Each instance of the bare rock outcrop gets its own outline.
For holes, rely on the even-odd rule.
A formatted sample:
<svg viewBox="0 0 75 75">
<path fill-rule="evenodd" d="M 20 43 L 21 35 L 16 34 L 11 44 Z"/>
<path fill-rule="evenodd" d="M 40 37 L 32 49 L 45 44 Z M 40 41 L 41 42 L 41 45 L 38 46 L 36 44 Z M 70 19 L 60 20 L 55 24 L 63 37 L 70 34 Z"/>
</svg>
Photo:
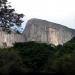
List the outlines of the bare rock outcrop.
<svg viewBox="0 0 75 75">
<path fill-rule="evenodd" d="M 0 31 L 0 47 L 12 47 L 14 43 L 19 42 L 25 42 L 25 39 L 23 35 L 22 34 L 18 34 L 13 32 L 10 34 L 7 33 L 3 31 Z"/>
<path fill-rule="evenodd" d="M 0 47 L 9 47 L 13 46 L 13 43 L 18 42 L 23 42 L 34 41 L 42 43 L 50 43 L 56 45 L 61 44 L 61 45 L 68 41 L 72 38 L 75 37 L 75 30 L 73 29 L 68 28 L 59 24 L 54 23 L 43 20 L 37 19 L 31 19 L 27 22 L 26 27 L 22 34 L 18 34 L 14 32 L 10 33 L 12 34 L 7 34 L 7 33 L 2 31 L 0 27 Z"/>
<path fill-rule="evenodd" d="M 59 24 L 53 23 L 54 22 L 49 22 L 44 20 L 36 19 L 31 19 L 27 22 L 26 27 L 23 33 L 23 34 L 25 38 L 25 41 L 33 41 L 45 43 L 50 43 L 56 45 L 61 44 L 61 45 L 66 42 L 68 41 L 75 36 L 75 30 L 68 28 Z"/>
</svg>

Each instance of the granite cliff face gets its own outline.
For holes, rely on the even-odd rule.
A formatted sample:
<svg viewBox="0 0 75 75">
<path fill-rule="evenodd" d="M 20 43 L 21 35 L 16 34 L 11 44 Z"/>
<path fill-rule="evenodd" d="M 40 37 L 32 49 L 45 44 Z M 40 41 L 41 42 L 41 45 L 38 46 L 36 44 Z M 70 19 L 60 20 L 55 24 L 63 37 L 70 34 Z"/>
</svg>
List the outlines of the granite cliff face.
<svg viewBox="0 0 75 75">
<path fill-rule="evenodd" d="M 25 41 L 33 41 L 45 43 L 51 43 L 55 45 L 62 44 L 68 41 L 75 36 L 75 30 L 68 28 L 59 24 L 54 23 L 43 20 L 37 19 L 32 19 L 28 21 L 26 25 L 26 27 L 23 33 L 24 37 L 25 37 Z"/>
<path fill-rule="evenodd" d="M 59 24 L 54 23 L 43 20 L 37 19 L 32 19 L 28 21 L 26 25 L 26 27 L 23 33 L 22 34 L 18 34 L 13 32 L 11 34 L 7 34 L 7 33 L 2 31 L 0 27 L 0 47 L 9 47 L 13 46 L 13 43 L 18 42 L 23 42 L 34 41 L 44 43 L 50 43 L 55 45 L 62 44 L 68 41 L 72 38 L 75 37 L 75 30 L 68 28 Z"/>
<path fill-rule="evenodd" d="M 13 43 L 20 42 L 25 42 L 25 39 L 23 35 L 22 34 L 18 34 L 13 32 L 10 34 L 5 33 L 7 32 L 0 31 L 0 47 L 9 47 L 13 46 Z"/>
</svg>

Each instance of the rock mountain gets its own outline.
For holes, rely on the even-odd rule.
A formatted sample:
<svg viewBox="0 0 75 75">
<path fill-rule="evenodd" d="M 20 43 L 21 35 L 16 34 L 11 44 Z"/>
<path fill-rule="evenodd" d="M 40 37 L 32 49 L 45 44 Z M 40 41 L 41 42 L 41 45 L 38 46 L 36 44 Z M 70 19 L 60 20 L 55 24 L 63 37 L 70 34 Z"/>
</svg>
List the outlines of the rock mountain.
<svg viewBox="0 0 75 75">
<path fill-rule="evenodd" d="M 51 43 L 55 45 L 61 44 L 61 45 L 66 42 L 70 40 L 71 40 L 71 37 L 72 39 L 75 35 L 75 30 L 73 29 L 68 28 L 59 24 L 53 23 L 54 22 L 49 22 L 44 20 L 38 19 L 31 19 L 27 22 L 26 27 L 23 33 L 25 38 L 25 41 L 33 41 L 45 43 Z"/>
<path fill-rule="evenodd" d="M 13 46 L 13 43 L 18 42 L 23 42 L 34 41 L 44 43 L 50 43 L 56 45 L 61 44 L 61 45 L 66 42 L 70 40 L 71 38 L 75 37 L 75 30 L 68 28 L 59 24 L 53 23 L 54 22 L 49 22 L 44 20 L 36 19 L 31 19 L 27 22 L 26 27 L 22 34 L 13 33 L 13 32 L 10 34 L 8 34 L 4 32 L 1 30 L 0 31 L 0 46 L 3 47 L 1 46 L 5 47 L 8 46 L 9 47 Z"/>
<path fill-rule="evenodd" d="M 25 42 L 25 39 L 23 35 L 22 34 L 18 34 L 13 32 L 10 34 L 7 33 L 3 31 L 0 31 L 0 47 L 9 47 L 13 46 L 14 43 L 19 42 Z"/>
</svg>

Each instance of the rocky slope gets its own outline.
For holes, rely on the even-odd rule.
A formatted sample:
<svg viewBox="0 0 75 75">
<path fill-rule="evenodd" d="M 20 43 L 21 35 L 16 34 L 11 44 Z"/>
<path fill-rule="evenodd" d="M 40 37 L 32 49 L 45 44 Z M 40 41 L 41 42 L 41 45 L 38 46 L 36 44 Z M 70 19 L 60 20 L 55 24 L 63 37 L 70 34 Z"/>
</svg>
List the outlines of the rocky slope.
<svg viewBox="0 0 75 75">
<path fill-rule="evenodd" d="M 25 41 L 33 41 L 45 43 L 51 43 L 56 45 L 61 44 L 62 44 L 68 41 L 73 37 L 75 36 L 75 30 L 68 28 L 59 24 L 53 23 L 54 22 L 49 22 L 44 20 L 36 19 L 31 19 L 27 22 L 26 27 L 23 33 L 23 34 L 25 38 Z"/>
</svg>

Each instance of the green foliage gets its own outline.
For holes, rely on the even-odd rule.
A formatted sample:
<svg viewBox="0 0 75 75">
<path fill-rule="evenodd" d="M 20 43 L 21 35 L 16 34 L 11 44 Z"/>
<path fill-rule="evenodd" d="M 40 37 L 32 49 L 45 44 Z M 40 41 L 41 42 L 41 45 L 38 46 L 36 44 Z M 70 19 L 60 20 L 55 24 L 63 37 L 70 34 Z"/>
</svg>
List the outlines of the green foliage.
<svg viewBox="0 0 75 75">
<path fill-rule="evenodd" d="M 72 39 L 68 42 L 63 45 L 64 46 L 59 45 L 56 47 L 56 51 L 57 50 L 54 55 L 54 58 L 52 62 L 52 66 L 50 66 L 52 70 L 53 71 L 58 73 L 59 72 L 69 75 L 73 74 L 71 73 L 75 74 L 75 38 Z"/>
<path fill-rule="evenodd" d="M 64 74 L 71 75 L 73 72 L 75 75 L 75 39 L 73 38 L 72 40 L 68 42 L 63 45 L 54 46 L 50 44 L 40 43 L 33 42 L 17 43 L 14 44 L 14 47 L 8 48 L 6 48 L 0 49 L 0 75 L 2 74 L 4 75 L 8 74 L 6 75 L 13 74 L 17 74 L 21 73 L 20 74 L 28 72 L 37 72 L 52 73 L 60 73 L 60 72 Z"/>
<path fill-rule="evenodd" d="M 54 50 L 53 47 L 52 47 L 49 45 L 42 43 L 44 44 L 32 42 L 28 42 L 26 43 L 18 43 L 17 45 L 17 42 L 14 46 L 14 47 L 19 49 L 19 53 L 20 55 L 23 59 L 24 65 L 25 63 L 27 67 L 31 69 L 31 71 L 39 71 L 43 65 L 47 62 L 49 56 L 52 56 Z"/>
<path fill-rule="evenodd" d="M 0 28 L 2 28 L 2 30 L 6 32 L 11 33 L 12 29 L 12 27 L 17 27 L 15 26 L 20 27 L 22 23 L 23 22 L 21 18 L 23 18 L 23 16 L 25 15 L 16 13 L 14 9 L 13 10 L 9 4 L 8 6 L 8 1 L 6 0 L 0 0 Z M 15 31 L 17 31 L 16 28 Z M 18 32 L 19 32 L 19 31 L 18 30 Z"/>
<path fill-rule="evenodd" d="M 20 71 L 21 73 L 22 67 L 22 63 L 21 59 L 17 53 L 17 52 L 11 49 L 0 49 L 0 75 L 7 75 L 14 72 L 14 73 L 18 73 Z"/>
</svg>

